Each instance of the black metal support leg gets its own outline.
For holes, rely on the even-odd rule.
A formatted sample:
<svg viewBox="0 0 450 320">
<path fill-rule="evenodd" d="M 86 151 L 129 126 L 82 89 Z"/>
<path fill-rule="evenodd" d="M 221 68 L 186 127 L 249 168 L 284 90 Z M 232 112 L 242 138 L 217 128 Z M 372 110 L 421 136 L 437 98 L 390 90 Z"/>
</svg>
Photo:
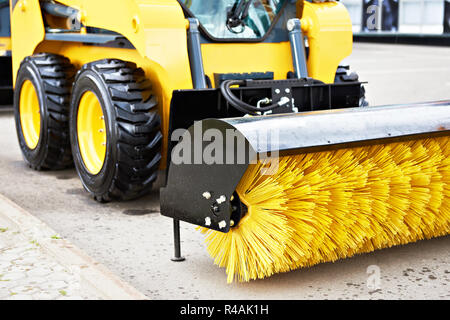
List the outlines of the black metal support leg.
<svg viewBox="0 0 450 320">
<path fill-rule="evenodd" d="M 203 89 L 207 88 L 202 56 L 200 42 L 199 21 L 194 18 L 189 18 L 189 28 L 187 32 L 188 43 L 188 47 L 192 77 L 193 85 L 195 89 Z M 177 262 L 183 261 L 186 259 L 181 256 L 180 224 L 178 219 L 173 219 L 174 237 L 174 257 L 170 260 Z"/>
<path fill-rule="evenodd" d="M 174 237 L 174 256 L 171 260 L 175 262 L 180 262 L 185 260 L 185 258 L 181 256 L 181 250 L 180 231 L 180 223 L 178 219 L 174 219 L 173 221 Z"/>
</svg>

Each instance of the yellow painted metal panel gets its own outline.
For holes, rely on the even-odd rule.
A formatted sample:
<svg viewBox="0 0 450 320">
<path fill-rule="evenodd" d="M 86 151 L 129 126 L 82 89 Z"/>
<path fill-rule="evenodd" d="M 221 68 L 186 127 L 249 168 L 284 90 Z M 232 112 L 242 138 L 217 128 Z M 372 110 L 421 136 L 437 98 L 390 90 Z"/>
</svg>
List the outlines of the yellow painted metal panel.
<svg viewBox="0 0 450 320">
<path fill-rule="evenodd" d="M 308 62 L 308 66 L 309 76 L 327 83 L 334 82 L 335 73 L 339 64 L 343 59 L 351 54 L 353 38 L 351 20 L 348 12 L 342 3 L 335 2 L 315 3 L 305 2 L 302 20 L 302 28 L 305 32 L 308 38 L 309 46 L 310 50 Z"/>
<path fill-rule="evenodd" d="M 37 45 L 44 39 L 45 33 L 39 2 L 38 0 L 19 0 L 13 9 L 11 5 L 11 17 L 12 49 L 13 71 L 13 83 L 15 84 L 16 75 L 20 64 L 26 56 L 32 55 Z"/>
<path fill-rule="evenodd" d="M 79 9 L 81 21 L 84 25 L 114 31 L 126 37 L 133 45 L 141 56 L 145 57 L 160 65 L 165 74 L 164 85 L 169 90 L 185 88 L 192 88 L 187 50 L 186 24 L 184 14 L 179 3 L 175 0 L 85 0 L 61 0 L 57 2 Z"/>
<path fill-rule="evenodd" d="M 213 73 L 231 73 L 260 72 L 273 71 L 275 75 L 275 79 L 286 79 L 287 71 L 293 71 L 293 66 L 289 41 L 279 43 L 214 43 L 202 45 L 202 53 L 204 62 L 205 72 L 214 82 L 214 77 Z"/>
</svg>

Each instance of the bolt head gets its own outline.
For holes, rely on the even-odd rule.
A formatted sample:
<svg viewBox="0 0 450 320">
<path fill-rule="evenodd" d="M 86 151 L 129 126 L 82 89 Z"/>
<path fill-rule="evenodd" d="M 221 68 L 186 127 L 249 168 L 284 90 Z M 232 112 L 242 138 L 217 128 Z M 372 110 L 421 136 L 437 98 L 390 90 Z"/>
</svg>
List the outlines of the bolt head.
<svg viewBox="0 0 450 320">
<path fill-rule="evenodd" d="M 222 195 L 215 201 L 219 204 L 220 204 L 224 203 L 227 199 L 226 196 Z"/>
<path fill-rule="evenodd" d="M 202 195 L 204 198 L 209 200 L 211 197 L 211 193 L 209 192 L 204 192 Z"/>
<path fill-rule="evenodd" d="M 220 209 L 218 205 L 215 204 L 211 206 L 211 210 L 213 214 L 217 215 L 220 211 Z"/>
</svg>

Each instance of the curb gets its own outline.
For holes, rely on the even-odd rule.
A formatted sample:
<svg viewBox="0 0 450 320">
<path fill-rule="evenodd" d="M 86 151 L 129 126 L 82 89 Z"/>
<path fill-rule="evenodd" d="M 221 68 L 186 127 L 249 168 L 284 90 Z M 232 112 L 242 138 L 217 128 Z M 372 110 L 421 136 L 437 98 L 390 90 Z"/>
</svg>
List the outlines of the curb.
<svg viewBox="0 0 450 320">
<path fill-rule="evenodd" d="M 80 285 L 85 289 L 104 300 L 148 300 L 149 298 L 127 283 L 122 280 L 101 264 L 90 257 L 80 249 L 65 239 L 54 239 L 58 233 L 52 229 L 43 222 L 7 198 L 0 194 L 0 216 L 8 221 L 18 228 L 24 235 L 32 240 L 37 241 L 42 249 L 56 260 L 60 264 L 70 270 L 75 270 L 79 273 Z"/>
</svg>

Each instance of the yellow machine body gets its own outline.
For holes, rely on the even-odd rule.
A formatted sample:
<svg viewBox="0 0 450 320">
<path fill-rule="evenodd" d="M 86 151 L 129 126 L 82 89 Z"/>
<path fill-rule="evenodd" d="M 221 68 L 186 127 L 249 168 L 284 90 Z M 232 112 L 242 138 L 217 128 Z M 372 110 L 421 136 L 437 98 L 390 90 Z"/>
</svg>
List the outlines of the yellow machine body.
<svg viewBox="0 0 450 320">
<path fill-rule="evenodd" d="M 134 62 L 143 69 L 153 85 L 154 94 L 158 97 L 164 141 L 162 167 L 166 166 L 170 105 L 173 91 L 179 89 L 193 89 L 187 45 L 186 30 L 189 26 L 179 2 L 175 0 L 98 0 L 94 1 L 82 0 L 61 0 L 57 2 L 79 10 L 79 18 L 84 26 L 98 28 L 119 33 L 133 45 L 135 49 L 125 49 L 83 44 L 79 42 L 53 41 L 45 40 L 45 31 L 39 0 L 19 0 L 11 9 L 14 84 L 17 71 L 24 58 L 33 54 L 43 52 L 60 54 L 68 58 L 78 68 L 87 63 L 106 58 L 115 58 Z M 315 3 L 305 2 L 302 17 L 302 27 L 309 42 L 310 48 L 308 67 L 310 77 L 332 84 L 339 63 L 352 52 L 352 33 L 350 17 L 344 6 L 337 2 Z M 206 75 L 214 80 L 214 73 L 241 73 L 270 70 L 274 72 L 275 79 L 285 79 L 287 72 L 293 70 L 290 42 L 273 43 L 256 42 L 254 43 L 202 43 L 202 54 Z M 56 27 L 62 23 L 52 20 Z"/>
</svg>

